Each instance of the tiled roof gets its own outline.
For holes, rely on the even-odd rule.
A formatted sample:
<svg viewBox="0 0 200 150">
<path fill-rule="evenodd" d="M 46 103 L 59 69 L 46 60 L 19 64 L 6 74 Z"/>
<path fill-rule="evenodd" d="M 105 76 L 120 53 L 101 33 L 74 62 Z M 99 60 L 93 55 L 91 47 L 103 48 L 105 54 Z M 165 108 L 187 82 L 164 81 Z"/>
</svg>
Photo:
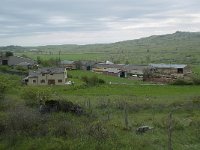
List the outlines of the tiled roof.
<svg viewBox="0 0 200 150">
<path fill-rule="evenodd" d="M 57 74 L 64 73 L 65 69 L 66 68 L 41 68 L 36 71 L 30 71 L 29 73 L 29 77 L 36 77 L 41 74 Z"/>
</svg>

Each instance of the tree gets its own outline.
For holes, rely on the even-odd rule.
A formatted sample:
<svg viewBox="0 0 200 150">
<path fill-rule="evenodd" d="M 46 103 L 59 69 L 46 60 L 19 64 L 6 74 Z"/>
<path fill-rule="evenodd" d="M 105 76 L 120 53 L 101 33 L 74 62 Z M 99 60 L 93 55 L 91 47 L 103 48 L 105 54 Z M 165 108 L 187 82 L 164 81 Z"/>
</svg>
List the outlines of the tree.
<svg viewBox="0 0 200 150">
<path fill-rule="evenodd" d="M 152 70 L 148 68 L 147 68 L 143 70 L 143 80 L 145 81 L 152 77 L 153 75 L 153 70 Z"/>
<path fill-rule="evenodd" d="M 7 51 L 5 54 L 6 57 L 13 56 L 13 52 Z"/>
<path fill-rule="evenodd" d="M 37 63 L 40 64 L 42 63 L 42 61 L 40 57 L 38 55 L 37 58 Z"/>
</svg>

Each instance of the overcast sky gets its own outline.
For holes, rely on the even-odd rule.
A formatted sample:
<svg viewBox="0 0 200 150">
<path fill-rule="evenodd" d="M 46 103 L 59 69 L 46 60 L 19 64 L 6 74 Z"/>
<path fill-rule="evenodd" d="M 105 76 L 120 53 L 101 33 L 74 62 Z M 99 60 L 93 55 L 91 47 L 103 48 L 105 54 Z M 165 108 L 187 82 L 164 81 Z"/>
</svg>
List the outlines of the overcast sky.
<svg viewBox="0 0 200 150">
<path fill-rule="evenodd" d="M 1 0 L 0 11 L 0 46 L 11 45 L 33 46 L 40 45 L 67 44 L 80 44 L 107 43 L 125 40 L 129 40 L 152 35 L 171 33 L 178 31 L 189 31 L 193 32 L 200 31 L 200 0 Z"/>
</svg>

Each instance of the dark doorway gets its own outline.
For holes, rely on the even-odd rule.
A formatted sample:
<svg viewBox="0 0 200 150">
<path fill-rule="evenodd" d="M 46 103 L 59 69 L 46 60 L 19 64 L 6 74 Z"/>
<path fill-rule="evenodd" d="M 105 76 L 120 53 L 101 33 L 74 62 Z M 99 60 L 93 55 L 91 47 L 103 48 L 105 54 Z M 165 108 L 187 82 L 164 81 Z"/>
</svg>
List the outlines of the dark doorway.
<svg viewBox="0 0 200 150">
<path fill-rule="evenodd" d="M 87 68 L 86 68 L 88 71 L 91 70 L 91 66 L 87 66 Z"/>
<path fill-rule="evenodd" d="M 48 80 L 48 85 L 55 85 L 55 80 Z"/>
<path fill-rule="evenodd" d="M 8 60 L 2 60 L 2 65 L 8 65 Z"/>
<path fill-rule="evenodd" d="M 125 78 L 125 74 L 126 75 L 124 71 L 123 70 L 120 74 L 121 79 L 122 78 Z"/>
<path fill-rule="evenodd" d="M 177 73 L 183 73 L 183 68 L 178 68 L 177 71 Z"/>
</svg>

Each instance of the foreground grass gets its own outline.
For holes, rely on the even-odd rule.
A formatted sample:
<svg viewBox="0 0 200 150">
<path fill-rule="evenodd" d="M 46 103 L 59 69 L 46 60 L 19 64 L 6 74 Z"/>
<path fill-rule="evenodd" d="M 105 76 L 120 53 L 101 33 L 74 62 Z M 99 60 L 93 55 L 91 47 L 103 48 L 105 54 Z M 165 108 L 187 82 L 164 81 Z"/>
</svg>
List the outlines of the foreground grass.
<svg viewBox="0 0 200 150">
<path fill-rule="evenodd" d="M 138 82 L 112 77 L 105 78 L 107 84 L 89 87 L 84 85 L 80 78 L 85 75 L 92 76 L 95 74 L 88 72 L 69 72 L 72 76 L 71 80 L 76 80 L 77 85 L 71 86 L 52 86 L 53 99 L 61 99 L 74 102 L 82 106 L 88 115 L 77 116 L 69 113 L 53 113 L 42 115 L 38 113 L 38 107 L 29 107 L 25 105 L 24 101 L 21 97 L 21 93 L 29 87 L 19 85 L 19 79 L 7 76 L 10 82 L 10 87 L 8 92 L 4 101 L 1 101 L 0 114 L 0 149 L 19 150 L 36 149 L 49 150 L 56 149 L 61 150 L 65 149 L 76 150 L 81 150 L 92 149 L 90 150 L 103 149 L 108 150 L 115 149 L 156 150 L 154 149 L 166 150 L 168 142 L 168 115 L 173 109 L 173 123 L 172 144 L 174 149 L 179 150 L 200 150 L 200 145 L 199 143 L 200 135 L 200 86 L 178 86 L 166 85 L 162 86 L 148 85 L 141 85 Z M 153 130 L 143 134 L 136 134 L 136 128 L 142 125 L 147 125 L 153 127 Z M 126 128 L 124 120 L 125 120 L 124 105 L 127 105 L 128 128 Z M 126 83 L 116 85 L 108 84 L 111 80 L 113 82 Z M 42 90 L 50 87 L 35 87 Z M 100 78 L 104 79 L 104 75 L 96 75 Z"/>
</svg>

